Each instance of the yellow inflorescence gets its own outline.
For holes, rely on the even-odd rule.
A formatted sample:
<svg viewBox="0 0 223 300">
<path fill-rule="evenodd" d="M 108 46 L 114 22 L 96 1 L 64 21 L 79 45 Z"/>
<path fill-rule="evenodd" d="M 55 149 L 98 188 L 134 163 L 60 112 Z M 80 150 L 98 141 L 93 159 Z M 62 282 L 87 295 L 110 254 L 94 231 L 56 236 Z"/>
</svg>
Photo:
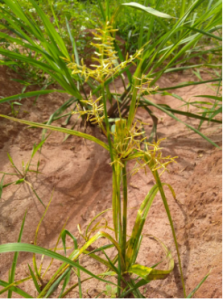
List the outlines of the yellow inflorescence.
<svg viewBox="0 0 223 300">
<path fill-rule="evenodd" d="M 72 70 L 72 74 L 78 74 L 84 78 L 85 82 L 90 78 L 97 80 L 99 82 L 105 82 L 109 78 L 117 74 L 122 70 L 130 63 L 131 63 L 137 58 L 139 58 L 143 51 L 143 49 L 137 50 L 134 55 L 126 56 L 126 60 L 118 64 L 118 57 L 116 56 L 117 52 L 115 51 L 113 43 L 114 39 L 111 35 L 118 30 L 112 28 L 109 24 L 107 21 L 103 29 L 96 29 L 96 33 L 94 33 L 94 39 L 97 43 L 91 43 L 92 46 L 99 50 L 94 52 L 95 56 L 94 55 L 93 60 L 97 62 L 97 64 L 91 64 L 89 68 L 85 65 L 83 59 L 80 66 L 75 63 L 65 58 L 63 59 L 68 62 L 68 67 Z"/>
<path fill-rule="evenodd" d="M 160 177 L 167 169 L 168 171 L 167 167 L 170 163 L 177 162 L 174 160 L 178 157 L 173 157 L 169 156 L 165 157 L 162 156 L 162 149 L 164 149 L 159 146 L 161 142 L 162 141 L 166 139 L 165 138 L 161 139 L 156 142 L 150 143 L 146 142 L 145 144 L 147 149 L 146 150 L 138 149 L 138 151 L 142 153 L 142 157 L 140 158 L 145 162 L 142 164 L 140 164 L 140 167 L 134 170 L 134 173 L 137 173 L 140 169 L 144 168 L 144 170 L 148 164 L 152 171 L 161 170 Z M 153 149 L 148 150 L 148 146 Z"/>
<path fill-rule="evenodd" d="M 115 122 L 115 131 L 112 133 L 113 137 L 112 147 L 113 149 L 114 159 L 111 164 L 117 163 L 124 167 L 123 162 L 132 159 L 138 159 L 139 167 L 134 169 L 133 173 L 137 173 L 141 168 L 145 169 L 148 164 L 152 171 L 162 169 L 162 173 L 167 169 L 167 165 L 175 161 L 175 157 L 171 158 L 170 156 L 162 157 L 160 143 L 163 139 L 159 140 L 158 142 L 150 143 L 145 142 L 144 131 L 141 121 L 136 121 L 134 125 L 129 128 L 125 119 L 120 119 Z M 65 60 L 69 62 L 68 67 L 72 70 L 72 74 L 77 74 L 83 77 L 86 82 L 90 77 L 102 83 L 122 70 L 130 63 L 141 56 L 143 49 L 138 50 L 133 56 L 126 56 L 126 60 L 124 62 L 118 63 L 118 57 L 113 45 L 114 38 L 112 36 L 117 30 L 112 28 L 107 21 L 103 29 L 96 29 L 94 36 L 95 43 L 90 44 L 99 50 L 94 52 L 95 56 L 93 59 L 98 63 L 96 64 L 92 64 L 89 69 L 82 60 L 80 65 L 79 65 L 66 59 Z M 107 136 L 103 123 L 105 117 L 103 104 L 99 104 L 102 97 L 94 100 L 90 93 L 89 99 L 80 101 L 85 105 L 82 109 L 78 106 L 78 111 L 72 113 L 78 113 L 80 116 L 87 115 L 87 121 L 89 121 L 93 124 L 97 124 Z M 146 75 L 144 75 L 140 78 L 135 78 L 138 83 L 136 87 L 138 90 L 138 96 L 145 92 L 149 92 L 155 90 L 150 88 L 151 79 L 148 79 Z M 142 149 L 141 144 L 143 143 L 146 149 Z"/>
<path fill-rule="evenodd" d="M 122 161 L 127 160 L 129 160 L 134 152 L 134 150 L 140 148 L 140 144 L 142 143 L 145 138 L 141 139 L 141 140 L 136 138 L 139 137 L 143 135 L 145 131 L 141 131 L 142 127 L 140 126 L 140 122 L 138 121 L 129 129 L 127 126 L 126 121 L 125 119 L 121 119 L 117 121 L 116 122 L 116 126 L 114 134 L 113 132 L 114 140 L 113 146 L 114 150 L 114 161 L 111 163 L 119 163 L 122 167 L 123 165 Z"/>
<path fill-rule="evenodd" d="M 104 126 L 103 125 L 103 121 L 105 117 L 104 115 L 104 111 L 103 104 L 99 104 L 100 99 L 101 101 L 102 96 L 94 100 L 91 93 L 88 100 L 80 100 L 82 101 L 79 101 L 86 105 L 84 106 L 88 108 L 84 110 L 83 111 L 80 107 L 80 105 L 77 106 L 76 110 L 71 113 L 74 114 L 79 114 L 79 116 L 86 115 L 87 115 L 87 121 L 90 121 L 91 123 L 96 125 L 96 124 L 105 132 Z"/>
<path fill-rule="evenodd" d="M 139 90 L 138 92 L 138 96 L 139 96 L 146 92 L 147 92 L 149 95 L 151 91 L 154 91 L 158 89 L 158 86 L 154 88 L 150 88 L 150 84 L 152 80 L 152 78 L 148 78 L 147 75 L 143 74 L 141 78 L 133 77 L 139 81 L 139 84 L 135 87 Z"/>
</svg>

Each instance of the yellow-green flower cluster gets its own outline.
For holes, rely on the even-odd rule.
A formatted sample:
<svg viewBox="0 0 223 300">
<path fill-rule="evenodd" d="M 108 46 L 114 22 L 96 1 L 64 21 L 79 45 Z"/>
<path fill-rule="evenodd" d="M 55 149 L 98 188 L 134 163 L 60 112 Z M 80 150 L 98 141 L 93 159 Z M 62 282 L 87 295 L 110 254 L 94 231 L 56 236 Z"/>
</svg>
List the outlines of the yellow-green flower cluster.
<svg viewBox="0 0 223 300">
<path fill-rule="evenodd" d="M 105 132 L 104 126 L 103 125 L 103 121 L 105 117 L 104 115 L 104 111 L 103 104 L 99 104 L 100 100 L 101 100 L 102 96 L 94 100 L 91 93 L 88 100 L 81 100 L 80 103 L 81 101 L 85 105 L 83 109 L 80 108 L 80 105 L 77 106 L 76 110 L 71 113 L 74 114 L 79 114 L 79 116 L 86 115 L 87 115 L 87 121 L 89 121 L 93 124 L 97 125 Z"/>
<path fill-rule="evenodd" d="M 134 55 L 126 56 L 126 60 L 118 64 L 118 57 L 116 56 L 117 52 L 114 49 L 114 45 L 113 43 L 114 39 L 112 36 L 117 30 L 112 28 L 109 24 L 107 21 L 103 29 L 96 29 L 95 34 L 93 31 L 95 43 L 92 41 L 91 45 L 99 50 L 94 52 L 95 56 L 94 55 L 93 60 L 98 64 L 91 64 L 89 69 L 85 64 L 82 58 L 81 65 L 77 65 L 75 62 L 71 62 L 65 58 L 63 59 L 68 62 L 68 67 L 72 70 L 72 74 L 78 74 L 83 77 L 86 82 L 90 78 L 94 79 L 100 82 L 105 82 L 109 78 L 117 74 L 125 68 L 128 64 L 133 62 L 137 58 L 139 58 L 143 50 L 144 49 L 137 50 Z"/>
<path fill-rule="evenodd" d="M 161 174 L 167 170 L 167 165 L 175 161 L 176 157 L 169 157 L 171 156 L 163 157 L 162 154 L 162 149 L 159 145 L 163 139 L 161 139 L 156 142 L 151 143 L 145 142 L 144 132 L 142 127 L 141 122 L 137 121 L 129 130 L 126 124 L 126 119 L 121 119 L 116 122 L 116 126 L 114 134 L 113 132 L 114 140 L 113 146 L 114 152 L 114 159 L 113 163 L 119 163 L 123 168 L 123 162 L 134 159 L 138 159 L 139 166 L 133 170 L 133 174 L 137 173 L 142 167 L 146 172 L 146 168 L 148 165 L 151 169 L 153 171 L 162 169 Z M 142 143 L 147 148 L 142 150 Z"/>
<path fill-rule="evenodd" d="M 162 156 L 162 149 L 164 149 L 159 146 L 161 142 L 162 141 L 166 139 L 165 138 L 161 139 L 156 142 L 150 143 L 146 142 L 145 144 L 146 146 L 146 150 L 144 150 L 138 149 L 138 151 L 142 153 L 141 159 L 145 162 L 142 165 L 139 161 L 140 167 L 134 170 L 134 173 L 137 173 L 140 169 L 144 168 L 146 172 L 146 166 L 149 166 L 152 171 L 161 170 L 160 177 L 167 169 L 168 171 L 167 167 L 170 163 L 177 162 L 174 160 L 178 157 L 173 157 L 169 156 L 165 157 Z M 152 149 L 148 149 L 148 145 L 150 148 Z"/>
<path fill-rule="evenodd" d="M 149 95 L 151 91 L 154 91 L 159 88 L 158 87 L 152 88 L 150 88 L 150 84 L 152 80 L 152 78 L 148 78 L 147 75 L 143 74 L 141 78 L 133 77 L 139 81 L 139 84 L 136 86 L 135 86 L 138 90 L 138 97 L 139 97 L 147 92 Z"/>
<path fill-rule="evenodd" d="M 113 133 L 114 141 L 113 145 L 114 153 L 114 159 L 113 163 L 119 163 L 122 167 L 123 165 L 122 161 L 126 160 L 130 160 L 132 158 L 132 154 L 134 154 L 135 149 L 140 149 L 140 145 L 142 141 L 146 138 L 138 139 L 136 139 L 144 134 L 144 133 L 145 132 L 141 131 L 141 126 L 137 126 L 138 122 L 137 122 L 129 129 L 127 125 L 127 123 L 125 119 L 120 119 L 115 122 L 115 132 Z"/>
</svg>

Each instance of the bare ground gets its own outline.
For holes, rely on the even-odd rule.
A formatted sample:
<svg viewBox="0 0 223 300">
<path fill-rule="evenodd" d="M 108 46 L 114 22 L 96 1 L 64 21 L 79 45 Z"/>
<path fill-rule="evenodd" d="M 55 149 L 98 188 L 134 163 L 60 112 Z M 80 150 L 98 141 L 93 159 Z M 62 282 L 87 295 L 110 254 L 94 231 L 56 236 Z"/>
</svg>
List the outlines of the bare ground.
<svg viewBox="0 0 223 300">
<path fill-rule="evenodd" d="M 211 270 L 211 275 L 196 293 L 196 298 L 222 298 L 222 185 L 222 152 L 182 125 L 159 111 L 152 109 L 159 119 L 158 128 L 158 138 L 166 137 L 162 144 L 164 155 L 178 156 L 177 163 L 169 166 L 169 173 L 163 173 L 162 181 L 171 184 L 175 191 L 178 201 L 174 200 L 170 192 L 166 189 L 169 204 L 179 244 L 187 293 L 191 292 L 206 274 Z M 47 204 L 53 192 L 53 199 L 48 212 L 41 225 L 38 236 L 38 245 L 53 249 L 60 231 L 67 220 L 66 228 L 76 236 L 79 242 L 84 243 L 78 235 L 77 227 L 78 223 L 84 228 L 97 213 L 111 206 L 111 167 L 108 153 L 99 146 L 74 136 L 70 137 L 63 143 L 64 134 L 53 132 L 44 144 L 41 155 L 37 154 L 33 161 L 34 165 L 40 160 L 41 175 L 30 174 L 28 178 L 44 203 Z M 144 238 L 137 262 L 150 267 L 164 257 L 161 247 L 146 235 L 153 235 L 162 240 L 172 252 L 176 265 L 171 275 L 163 281 L 157 281 L 147 285 L 144 294 L 147 298 L 183 298 L 176 253 L 168 220 L 161 199 L 158 195 L 152 206 L 145 225 Z M 0 244 L 17 241 L 22 219 L 27 209 L 26 222 L 22 242 L 33 243 L 36 229 L 44 209 L 26 184 L 8 186 L 4 189 L 0 203 Z M 8 151 L 18 168 L 22 169 L 22 161 L 27 162 L 31 154 L 33 145 L 41 140 L 41 130 L 30 128 L 1 118 L 0 123 L 0 171 L 12 172 L 7 155 Z M 40 122 L 46 121 L 49 117 L 69 96 L 56 93 L 41 97 L 34 106 L 33 99 L 24 99 L 17 117 Z M 133 166 L 131 162 L 128 167 L 129 196 L 129 217 L 128 230 L 130 234 L 136 215 L 136 209 L 131 209 L 139 206 L 154 183 L 151 175 L 140 170 L 135 176 L 129 176 Z M 1 84 L 0 95 L 4 97 L 20 93 L 23 88 L 20 84 L 9 79 L 19 77 L 6 67 L 0 67 L 0 76 Z M 207 85 L 192 86 L 173 91 L 185 100 L 192 99 L 193 95 L 210 94 L 215 92 Z M 201 131 L 220 146 L 222 141 L 221 128 L 218 124 L 208 124 L 204 122 Z M 177 74 L 163 77 L 158 85 L 164 87 L 191 80 L 191 74 Z M 91 280 L 83 284 L 84 297 L 96 297 L 104 288 L 104 284 Z M 32 256 L 22 253 L 19 258 L 16 274 L 16 279 L 29 275 L 27 263 L 32 264 Z M 11 266 L 13 254 L 0 255 L 0 278 L 7 281 L 8 271 Z M 183 103 L 169 96 L 154 96 L 153 101 L 167 104 L 177 109 Z M 91 270 L 99 273 L 105 270 L 92 260 L 81 257 L 81 264 Z M 145 111 L 138 109 L 137 117 L 151 124 L 146 129 L 148 134 L 152 127 L 151 119 Z M 78 122 L 74 129 L 88 132 L 103 140 L 101 133 L 95 128 L 84 129 Z M 26 282 L 20 286 L 35 297 L 35 290 L 32 283 Z M 1 104 L 0 113 L 10 115 L 11 111 L 9 104 Z M 198 121 L 180 117 L 193 126 L 198 126 Z M 46 277 L 46 281 L 59 264 L 55 262 Z M 78 290 L 74 290 L 66 297 L 73 298 L 78 297 Z M 105 219 L 111 223 L 111 215 L 106 212 Z M 10 182 L 13 176 L 6 176 L 5 183 Z M 77 120 L 73 116 L 70 126 Z M 77 279 L 73 277 L 70 283 L 75 283 Z M 68 245 L 72 246 L 72 242 L 68 238 Z M 0 297 L 7 297 L 6 293 Z M 107 242 L 102 240 L 102 245 Z"/>
</svg>

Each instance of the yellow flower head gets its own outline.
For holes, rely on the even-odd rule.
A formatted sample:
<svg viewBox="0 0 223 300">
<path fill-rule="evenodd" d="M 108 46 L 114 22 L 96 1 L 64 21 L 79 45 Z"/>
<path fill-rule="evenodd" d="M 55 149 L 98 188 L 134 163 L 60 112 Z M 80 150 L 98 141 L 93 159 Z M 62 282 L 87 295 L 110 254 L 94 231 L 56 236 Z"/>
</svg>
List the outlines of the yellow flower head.
<svg viewBox="0 0 223 300">
<path fill-rule="evenodd" d="M 80 105 L 77 106 L 77 112 L 76 110 L 71 113 L 75 114 L 79 114 L 79 116 L 86 115 L 87 115 L 87 121 L 89 121 L 93 124 L 96 124 L 104 131 L 103 121 L 105 116 L 104 115 L 104 111 L 103 104 L 100 105 L 99 102 L 101 100 L 102 96 L 94 100 L 91 93 L 88 100 L 81 100 L 79 101 L 86 105 L 84 106 L 83 111 L 80 107 Z"/>
<path fill-rule="evenodd" d="M 145 162 L 142 164 L 140 164 L 140 167 L 134 170 L 134 174 L 138 172 L 141 168 L 144 168 L 146 172 L 146 165 L 147 167 L 148 165 L 151 170 L 151 171 L 162 170 L 160 174 L 160 177 L 167 169 L 168 171 L 167 167 L 170 163 L 177 162 L 174 160 L 178 157 L 169 157 L 171 156 L 164 157 L 163 158 L 161 149 L 164 149 L 159 146 L 161 142 L 167 138 L 162 138 L 164 139 L 161 139 L 156 142 L 151 143 L 145 142 L 146 148 L 147 149 L 143 150 L 139 149 L 137 150 L 142 153 L 141 159 Z M 148 145 L 149 147 L 151 149 L 148 149 Z"/>
<path fill-rule="evenodd" d="M 97 80 L 99 82 L 105 82 L 109 78 L 117 74 L 126 67 L 129 63 L 133 62 L 137 58 L 139 58 L 144 49 L 137 50 L 135 54 L 128 57 L 128 55 L 126 56 L 126 60 L 118 64 L 118 58 L 116 55 L 117 53 L 114 48 L 112 34 L 118 30 L 114 29 L 107 21 L 103 29 L 96 29 L 96 33 L 92 33 L 95 35 L 94 40 L 97 41 L 90 44 L 98 50 L 94 52 L 93 60 L 98 64 L 91 64 L 89 69 L 84 63 L 82 59 L 81 64 L 82 65 L 78 65 L 74 62 L 72 62 L 66 58 L 63 59 L 68 62 L 68 67 L 72 70 L 72 74 L 78 74 L 84 78 L 85 82 L 90 78 Z"/>
<path fill-rule="evenodd" d="M 122 161 L 126 160 L 130 160 L 136 149 L 140 148 L 140 145 L 145 138 L 141 138 L 144 133 L 144 132 L 138 121 L 129 129 L 127 125 L 127 120 L 125 119 L 120 119 L 115 122 L 115 130 L 113 133 L 114 141 L 113 145 L 114 151 L 114 156 L 115 158 L 113 162 L 113 163 L 118 162 L 122 167 L 123 165 Z"/>
</svg>

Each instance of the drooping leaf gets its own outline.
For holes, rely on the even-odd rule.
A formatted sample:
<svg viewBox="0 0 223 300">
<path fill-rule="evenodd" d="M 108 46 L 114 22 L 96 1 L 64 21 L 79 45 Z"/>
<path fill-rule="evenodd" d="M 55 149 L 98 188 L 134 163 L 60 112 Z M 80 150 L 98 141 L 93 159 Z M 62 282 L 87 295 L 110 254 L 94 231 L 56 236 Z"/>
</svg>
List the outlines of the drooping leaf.
<svg viewBox="0 0 223 300">
<path fill-rule="evenodd" d="M 52 131 L 56 131 L 66 133 L 72 135 L 78 136 L 92 141 L 100 145 L 107 150 L 109 150 L 109 146 L 100 140 L 92 136 L 78 131 L 72 130 L 66 129 L 68 128 L 63 128 L 55 126 L 52 126 L 34 122 L 23 120 L 18 119 L 4 115 L 0 115 L 0 117 L 1 117 L 14 121 L 24 124 L 29 125 L 35 127 L 52 130 Z"/>
<path fill-rule="evenodd" d="M 154 9 L 150 7 L 147 7 L 136 2 L 130 2 L 128 3 L 124 3 L 121 5 L 126 6 L 127 6 L 135 8 L 145 12 L 153 15 L 157 17 L 166 18 L 174 18 L 175 20 L 175 17 L 173 17 L 167 14 Z"/>
</svg>

